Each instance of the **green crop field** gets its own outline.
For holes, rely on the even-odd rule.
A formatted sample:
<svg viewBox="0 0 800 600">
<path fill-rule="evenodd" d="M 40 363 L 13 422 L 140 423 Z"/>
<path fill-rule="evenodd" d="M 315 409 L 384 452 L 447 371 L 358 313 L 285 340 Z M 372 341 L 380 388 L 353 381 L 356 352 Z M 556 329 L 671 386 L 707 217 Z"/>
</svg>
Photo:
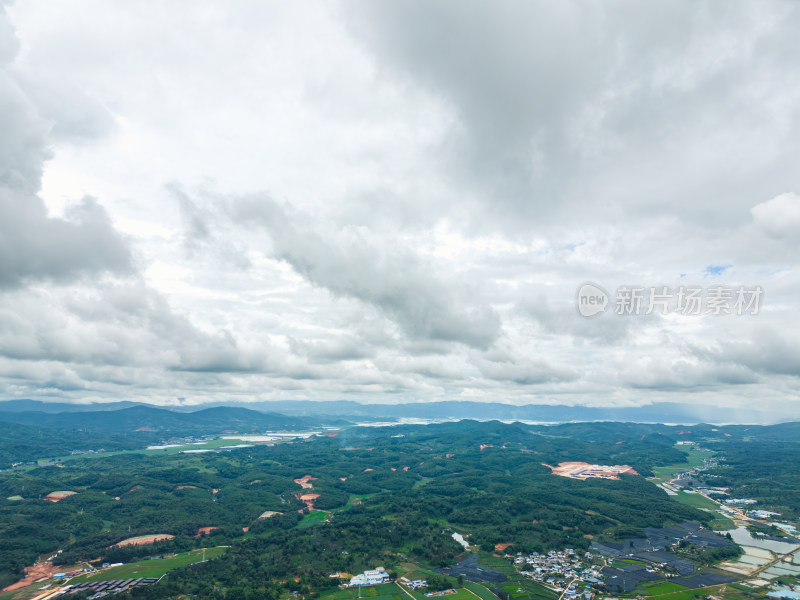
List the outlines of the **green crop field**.
<svg viewBox="0 0 800 600">
<path fill-rule="evenodd" d="M 438 600 L 475 600 L 475 596 L 466 589 L 458 589 L 455 594 L 446 594 L 441 596 L 435 597 Z M 418 600 L 434 600 L 426 596 L 424 590 L 407 590 L 412 596 Z"/>
<path fill-rule="evenodd" d="M 186 553 L 177 554 L 168 558 L 148 560 L 132 563 L 109 569 L 95 574 L 79 576 L 70 580 L 71 585 L 87 581 L 102 581 L 135 578 L 145 578 L 160 577 L 172 569 L 183 567 L 203 561 L 203 550 L 193 550 Z M 209 560 L 218 556 L 225 552 L 227 548 L 223 547 L 213 547 L 205 550 L 205 559 Z"/>
<path fill-rule="evenodd" d="M 479 564 L 484 567 L 501 572 L 510 577 L 513 575 L 519 575 L 513 564 L 510 560 L 494 556 L 491 554 L 482 552 L 479 556 Z"/>
<path fill-rule="evenodd" d="M 496 596 L 485 587 L 482 585 L 477 583 L 465 581 L 464 584 L 464 588 L 470 591 L 474 594 L 478 596 L 483 600 L 498 600 Z"/>
<path fill-rule="evenodd" d="M 687 590 L 688 588 L 685 586 L 670 582 L 668 582 L 646 587 L 647 594 L 652 596 L 670 593 Z"/>
<path fill-rule="evenodd" d="M 719 508 L 719 505 L 705 497 L 698 494 L 689 494 L 682 492 L 678 492 L 677 496 L 670 496 L 670 498 L 683 504 L 697 508 L 714 510 Z"/>
<path fill-rule="evenodd" d="M 651 599 L 668 600 L 695 600 L 695 598 L 702 598 L 708 594 L 713 593 L 711 588 L 703 588 L 705 589 L 679 591 L 677 592 L 669 592 L 656 596 L 651 596 Z"/>
<path fill-rule="evenodd" d="M 335 591 L 320 597 L 320 600 L 355 600 L 362 598 L 372 600 L 408 600 L 408 598 L 395 583 L 375 586 L 365 586 L 357 588 L 349 588 Z"/>
<path fill-rule="evenodd" d="M 408 578 L 409 580 L 426 579 L 432 575 L 432 572 L 422 568 L 418 567 L 413 570 L 407 572 L 404 576 Z"/>
<path fill-rule="evenodd" d="M 660 467 L 655 467 L 652 469 L 656 479 L 662 482 L 668 481 L 678 472 L 701 465 L 704 458 L 709 458 L 712 453 L 697 450 L 694 446 L 687 453 L 686 462 Z"/>
<path fill-rule="evenodd" d="M 722 531 L 731 530 L 736 528 L 734 521 L 728 518 L 724 517 L 713 519 L 710 523 L 710 528 L 716 531 Z"/>
<path fill-rule="evenodd" d="M 324 522 L 327 516 L 327 513 L 319 511 L 312 511 L 305 515 L 301 522 L 297 524 L 296 528 L 301 529 L 314 526 Z"/>
</svg>

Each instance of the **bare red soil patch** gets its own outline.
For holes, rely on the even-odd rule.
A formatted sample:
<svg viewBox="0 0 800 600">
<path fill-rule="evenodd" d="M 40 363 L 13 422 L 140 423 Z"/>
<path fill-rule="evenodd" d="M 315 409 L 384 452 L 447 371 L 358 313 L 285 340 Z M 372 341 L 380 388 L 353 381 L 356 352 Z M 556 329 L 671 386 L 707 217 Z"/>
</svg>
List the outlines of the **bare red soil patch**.
<svg viewBox="0 0 800 600">
<path fill-rule="evenodd" d="M 304 489 L 312 489 L 314 484 L 310 483 L 318 479 L 310 475 L 306 475 L 301 478 L 295 479 L 293 481 Z"/>
<path fill-rule="evenodd" d="M 202 527 L 198 529 L 197 534 L 193 537 L 198 538 L 211 532 L 212 531 L 219 529 L 219 527 L 217 526 L 211 526 L 209 527 Z"/>
<path fill-rule="evenodd" d="M 54 574 L 63 570 L 63 566 L 55 566 L 50 562 L 39 562 L 32 566 L 24 568 L 25 577 L 17 582 L 6 587 L 1 591 L 12 591 L 26 587 L 42 579 L 46 579 L 50 577 Z"/>
<path fill-rule="evenodd" d="M 53 502 L 57 502 L 64 499 L 77 493 L 73 491 L 54 491 L 47 495 L 44 499 Z"/>
<path fill-rule="evenodd" d="M 295 497 L 304 503 L 310 509 L 314 509 L 314 504 L 313 504 L 316 499 L 320 497 L 320 494 L 310 493 L 312 494 L 295 494 Z"/>
<path fill-rule="evenodd" d="M 163 541 L 173 539 L 175 535 L 167 534 L 156 534 L 154 535 L 140 536 L 124 540 L 116 544 L 112 545 L 112 547 L 121 547 L 133 545 L 148 545 L 159 541 Z"/>
<path fill-rule="evenodd" d="M 505 551 L 508 547 L 513 546 L 513 543 L 499 543 L 495 545 L 495 550 L 501 552 Z"/>
<path fill-rule="evenodd" d="M 541 463 L 552 470 L 553 474 L 574 479 L 583 480 L 590 478 L 594 478 L 620 480 L 619 474 L 627 474 L 638 475 L 638 472 L 628 465 L 595 465 L 583 462 L 561 462 L 557 467 L 553 467 L 544 463 Z"/>
</svg>

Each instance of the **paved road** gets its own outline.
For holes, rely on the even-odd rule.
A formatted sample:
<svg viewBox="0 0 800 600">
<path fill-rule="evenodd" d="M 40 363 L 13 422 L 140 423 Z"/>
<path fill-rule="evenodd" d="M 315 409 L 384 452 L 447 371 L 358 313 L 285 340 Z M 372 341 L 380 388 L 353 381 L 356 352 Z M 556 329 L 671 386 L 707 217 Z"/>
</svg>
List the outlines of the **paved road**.
<svg viewBox="0 0 800 600">
<path fill-rule="evenodd" d="M 566 586 L 564 590 L 560 596 L 558 600 L 563 600 L 563 598 L 569 588 L 574 582 L 578 580 L 577 578 L 573 578 Z"/>
<path fill-rule="evenodd" d="M 797 549 L 785 554 L 779 556 L 773 560 L 763 565 L 757 569 L 751 572 L 751 576 L 754 576 L 759 573 L 778 563 L 783 561 L 784 558 L 791 556 L 796 553 L 800 551 L 800 549 Z"/>
</svg>

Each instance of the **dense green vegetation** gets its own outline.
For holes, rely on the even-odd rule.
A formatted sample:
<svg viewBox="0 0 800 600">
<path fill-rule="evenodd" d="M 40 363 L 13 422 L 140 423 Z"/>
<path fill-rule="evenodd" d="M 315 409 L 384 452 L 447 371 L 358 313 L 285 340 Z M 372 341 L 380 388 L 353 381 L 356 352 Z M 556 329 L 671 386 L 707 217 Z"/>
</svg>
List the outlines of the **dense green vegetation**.
<svg viewBox="0 0 800 600">
<path fill-rule="evenodd" d="M 677 553 L 701 566 L 709 566 L 720 562 L 737 558 L 743 554 L 743 549 L 739 545 L 734 543 L 730 546 L 719 548 L 707 548 L 690 544 L 685 540 L 681 540 Z"/>
<path fill-rule="evenodd" d="M 332 417 L 293 417 L 275 413 L 266 413 L 239 407 L 212 407 L 189 412 L 181 412 L 150 406 L 134 406 L 114 411 L 101 410 L 95 411 L 50 413 L 39 411 L 28 411 L 18 412 L 0 411 L 0 422 L 48 428 L 102 432 L 134 433 L 145 432 L 155 432 L 180 435 L 218 433 L 225 429 L 254 432 L 272 429 L 294 430 L 319 426 L 323 424 L 348 425 L 348 421 Z"/>
<path fill-rule="evenodd" d="M 340 432 L 338 436 L 208 454 L 134 453 L 74 460 L 55 466 L 0 472 L 0 588 L 21 576 L 21 569 L 43 554 L 63 550 L 55 561 L 65 565 L 96 558 L 125 564 L 155 555 L 181 554 L 202 547 L 230 546 L 223 556 L 174 570 L 159 585 L 131 591 L 131 598 L 171 598 L 181 594 L 203 598 L 277 598 L 294 591 L 308 597 L 336 589 L 337 581 L 327 576 L 334 571 L 354 573 L 382 564 L 388 568 L 411 559 L 429 567 L 446 566 L 464 551 L 451 537 L 454 531 L 469 535 L 469 543 L 489 552 L 499 543 L 512 543 L 516 553 L 568 548 L 587 549 L 590 539 L 602 541 L 642 535 L 642 528 L 695 520 L 709 524 L 716 515 L 679 502 L 641 476 L 624 475 L 619 481 L 592 479 L 579 481 L 553 475 L 548 467 L 565 461 L 632 465 L 642 475 L 650 475 L 660 467 L 677 466 L 687 455 L 676 448 L 674 430 L 655 425 L 594 423 L 550 427 L 466 422 L 388 428 L 354 428 Z M 726 455 L 728 462 L 713 473 L 745 495 L 750 494 L 784 503 L 775 505 L 792 508 L 791 491 L 797 483 L 782 475 L 798 471 L 786 467 L 785 453 L 797 458 L 797 447 L 786 441 L 759 442 L 749 430 L 718 440 L 715 436 L 703 443 Z M 174 539 L 148 546 L 114 547 L 123 539 L 148 534 L 172 534 Z M 42 498 L 54 490 L 70 490 L 78 493 L 53 504 Z M 757 494 L 755 475 L 778 484 Z M 312 502 L 317 510 L 310 512 L 298 495 L 319 494 Z M 314 489 L 302 489 L 294 480 L 309 474 Z M 693 558 L 709 564 L 728 556 L 699 555 Z M 783 450 L 782 467 L 767 466 Z M 198 537 L 200 527 L 218 528 Z M 60 430 L 51 430 L 51 438 L 59 440 Z M 745 453 L 754 455 L 752 470 Z M 259 519 L 266 510 L 278 514 Z M 748 484 L 737 489 L 739 477 Z"/>
<path fill-rule="evenodd" d="M 713 444 L 713 448 L 724 454 L 725 460 L 719 467 L 709 472 L 713 479 L 715 485 L 730 487 L 730 492 L 734 497 L 757 498 L 760 502 L 760 507 L 768 507 L 772 510 L 783 513 L 787 518 L 800 519 L 800 441 L 775 441 L 758 439 L 760 440 L 737 440 Z"/>
<path fill-rule="evenodd" d="M 653 469 L 655 477 L 660 481 L 669 481 L 675 474 L 688 468 L 700 466 L 704 458 L 709 458 L 709 452 L 706 450 L 701 450 L 693 446 L 688 447 L 685 460 L 675 464 L 662 467 L 657 467 Z"/>
<path fill-rule="evenodd" d="M 133 560 L 155 553 L 186 551 L 204 545 L 234 544 L 224 558 L 219 578 L 242 581 L 300 576 L 308 588 L 318 588 L 328 571 L 366 568 L 385 551 L 402 552 L 432 566 L 445 565 L 462 550 L 450 537 L 449 527 L 471 534 L 470 542 L 491 550 L 497 542 L 513 542 L 518 550 L 541 550 L 566 546 L 587 547 L 587 534 L 599 537 L 638 533 L 643 526 L 707 517 L 704 513 L 671 502 L 663 492 L 640 477 L 627 476 L 621 481 L 578 481 L 554 476 L 542 463 L 576 460 L 635 463 L 643 472 L 676 458 L 669 441 L 640 441 L 608 446 L 531 434 L 516 426 L 493 423 L 464 422 L 422 427 L 370 428 L 347 430 L 338 437 L 242 449 L 233 452 L 170 456 L 131 454 L 71 461 L 63 465 L 0 473 L 0 585 L 9 583 L 39 555 L 62 548 L 58 562 L 69 563 L 101 556 L 112 562 Z M 303 503 L 295 496 L 303 490 L 293 480 L 308 474 L 314 476 L 315 506 L 330 512 L 325 522 L 302 519 Z M 130 536 L 158 533 L 174 534 L 175 539 L 152 546 L 110 547 Z M 70 490 L 78 493 L 55 504 L 40 499 L 53 490 Z M 199 527 L 219 527 L 204 538 L 195 538 Z M 265 510 L 284 514 L 257 520 Z M 247 526 L 249 539 L 235 543 Z M 25 500 L 4 500 L 17 494 Z"/>
<path fill-rule="evenodd" d="M 131 578 L 145 578 L 160 577 L 171 570 L 179 567 L 183 567 L 215 558 L 223 553 L 227 549 L 223 547 L 213 547 L 206 549 L 198 549 L 183 553 L 176 554 L 168 557 L 134 562 L 102 571 L 91 575 L 85 575 L 73 579 L 69 582 L 74 584 L 86 581 L 100 581 L 119 580 Z"/>
<path fill-rule="evenodd" d="M 719 467 L 704 473 L 703 477 L 715 486 L 728 487 L 733 497 L 751 497 L 759 499 L 759 507 L 780 512 L 789 519 L 800 518 L 800 455 L 800 422 L 767 426 L 741 425 L 718 426 L 705 424 L 686 426 L 669 426 L 657 424 L 621 423 L 571 423 L 560 425 L 530 427 L 535 431 L 547 435 L 594 442 L 598 444 L 617 444 L 627 446 L 634 438 L 643 443 L 654 438 L 665 440 L 702 442 L 702 446 L 711 450 L 724 458 Z M 673 472 L 685 460 L 680 458 L 673 464 L 664 464 L 662 468 L 654 468 L 654 475 L 661 477 Z M 683 497 L 679 499 L 700 508 L 713 508 L 712 504 L 701 498 Z M 684 468 L 697 465 L 704 454 L 690 449 Z"/>
<path fill-rule="evenodd" d="M 0 422 L 0 469 L 5 469 L 18 462 L 27 462 L 42 458 L 65 454 L 72 450 L 96 450 L 102 448 L 108 451 L 137 449 L 158 439 L 151 433 L 142 432 L 129 434 L 110 434 L 99 432 L 89 432 L 82 430 L 60 430 L 56 432 L 47 428 Z"/>
</svg>

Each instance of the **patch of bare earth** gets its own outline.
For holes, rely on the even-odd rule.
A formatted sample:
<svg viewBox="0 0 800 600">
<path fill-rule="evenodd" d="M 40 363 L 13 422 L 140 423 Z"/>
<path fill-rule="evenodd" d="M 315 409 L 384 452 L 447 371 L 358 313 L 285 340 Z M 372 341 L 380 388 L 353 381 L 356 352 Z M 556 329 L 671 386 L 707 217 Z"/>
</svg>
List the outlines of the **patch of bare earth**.
<svg viewBox="0 0 800 600">
<path fill-rule="evenodd" d="M 306 475 L 301 478 L 295 479 L 293 481 L 304 489 L 313 489 L 313 485 L 311 482 L 318 479 L 310 475 Z"/>
<path fill-rule="evenodd" d="M 6 587 L 1 591 L 14 591 L 28 586 L 38 581 L 50 578 L 53 574 L 63 570 L 63 566 L 55 566 L 48 561 L 36 563 L 32 566 L 24 568 L 25 577 L 17 582 Z"/>
<path fill-rule="evenodd" d="M 156 542 L 169 540 L 174 538 L 174 535 L 168 534 L 154 534 L 156 535 L 141 536 L 124 540 L 112 546 L 113 547 L 121 547 L 133 545 L 148 545 Z"/>
</svg>

